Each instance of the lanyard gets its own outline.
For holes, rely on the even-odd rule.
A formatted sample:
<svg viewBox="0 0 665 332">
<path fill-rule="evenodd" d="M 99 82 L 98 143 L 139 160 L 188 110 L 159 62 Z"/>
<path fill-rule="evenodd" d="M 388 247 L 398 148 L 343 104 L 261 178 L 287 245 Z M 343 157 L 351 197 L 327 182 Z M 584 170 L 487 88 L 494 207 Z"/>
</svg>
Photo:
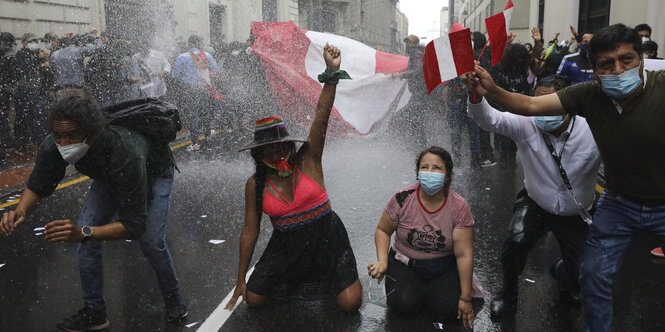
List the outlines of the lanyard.
<svg viewBox="0 0 665 332">
<path fill-rule="evenodd" d="M 543 131 L 542 134 L 543 138 L 554 160 L 558 167 L 559 172 L 563 181 L 571 195 L 577 207 L 579 214 L 586 223 L 590 225 L 592 222 L 592 217 L 586 209 L 578 199 L 574 193 L 566 172 L 562 165 L 561 160 L 562 155 L 565 148 L 565 145 L 572 134 L 575 122 L 575 118 L 573 118 L 573 123 L 569 135 L 566 139 L 559 155 L 557 153 L 551 141 L 547 135 Z"/>
</svg>

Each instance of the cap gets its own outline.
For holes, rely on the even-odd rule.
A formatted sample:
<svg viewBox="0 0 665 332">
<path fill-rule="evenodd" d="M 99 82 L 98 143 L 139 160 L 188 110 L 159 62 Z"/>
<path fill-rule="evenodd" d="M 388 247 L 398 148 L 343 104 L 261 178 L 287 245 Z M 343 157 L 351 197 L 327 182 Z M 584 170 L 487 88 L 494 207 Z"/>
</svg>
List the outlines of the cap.
<svg viewBox="0 0 665 332">
<path fill-rule="evenodd" d="M 24 41 L 28 41 L 32 40 L 37 39 L 37 36 L 33 33 L 26 33 L 22 36 L 21 40 Z"/>
<path fill-rule="evenodd" d="M 1 32 L 0 35 L 0 41 L 5 42 L 16 44 L 15 42 L 15 38 L 12 33 L 6 32 Z"/>
</svg>

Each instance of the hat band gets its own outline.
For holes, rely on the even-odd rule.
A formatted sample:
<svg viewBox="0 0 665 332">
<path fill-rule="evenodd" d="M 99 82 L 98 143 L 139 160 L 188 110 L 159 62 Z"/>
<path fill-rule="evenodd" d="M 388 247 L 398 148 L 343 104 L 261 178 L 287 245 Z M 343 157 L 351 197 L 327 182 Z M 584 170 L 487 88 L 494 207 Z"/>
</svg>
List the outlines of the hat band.
<svg viewBox="0 0 665 332">
<path fill-rule="evenodd" d="M 263 130 L 255 131 L 254 136 L 254 141 L 268 141 L 272 140 L 277 141 L 284 137 L 288 137 L 289 134 L 286 128 L 277 126 L 277 127 L 268 128 Z"/>
</svg>

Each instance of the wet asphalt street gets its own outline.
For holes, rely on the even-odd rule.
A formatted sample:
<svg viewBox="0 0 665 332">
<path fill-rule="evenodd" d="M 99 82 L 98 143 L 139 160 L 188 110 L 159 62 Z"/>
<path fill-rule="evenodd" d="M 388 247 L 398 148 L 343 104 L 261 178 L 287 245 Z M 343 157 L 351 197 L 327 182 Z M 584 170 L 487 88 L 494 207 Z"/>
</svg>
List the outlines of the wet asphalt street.
<svg viewBox="0 0 665 332">
<path fill-rule="evenodd" d="M 238 247 L 244 212 L 244 183 L 255 169 L 248 153 L 236 153 L 234 149 L 212 146 L 209 150 L 196 153 L 177 150 L 176 156 L 181 173 L 176 175 L 171 210 L 167 226 L 167 239 L 190 313 L 188 319 L 180 324 L 165 323 L 163 302 L 152 270 L 135 242 L 118 241 L 105 243 L 104 259 L 107 311 L 111 325 L 108 331 L 193 331 L 200 327 L 235 285 L 238 260 Z M 334 138 L 329 140 L 324 157 L 325 180 L 333 208 L 345 223 L 357 260 L 360 279 L 365 291 L 363 305 L 357 315 L 342 314 L 330 301 L 310 299 L 296 301 L 274 300 L 263 309 L 252 310 L 241 304 L 222 327 L 220 331 L 417 331 L 434 330 L 432 319 L 426 313 L 410 319 L 392 316 L 384 308 L 367 302 L 367 292 L 370 281 L 365 267 L 376 259 L 373 236 L 380 214 L 393 193 L 415 181 L 414 162 L 417 151 L 384 139 L 370 138 Z M 521 188 L 521 170 L 500 168 L 471 169 L 466 155 L 455 167 L 452 187 L 469 202 L 475 221 L 475 271 L 487 294 L 485 302 L 477 301 L 476 331 L 583 331 L 584 321 L 580 308 L 560 301 L 556 284 L 546 271 L 558 256 L 556 240 L 548 235 L 532 252 L 520 282 L 520 302 L 515 319 L 493 322 L 489 316 L 489 302 L 500 287 L 500 250 L 510 216 L 514 197 Z M 58 320 L 74 313 L 83 306 L 74 244 L 50 244 L 32 230 L 52 220 L 77 217 L 90 182 L 85 181 L 60 190 L 42 202 L 26 223 L 10 237 L 0 239 L 0 331 L 53 331 Z M 665 261 L 654 259 L 648 253 L 657 243 L 650 236 L 640 235 L 630 247 L 615 283 L 613 331 L 665 331 L 665 322 L 658 312 L 665 306 Z M 273 230 L 265 215 L 252 264 L 259 258 Z M 463 331 L 460 326 L 446 324 L 443 331 Z M 381 290 L 374 285 L 371 290 L 377 295 Z M 448 142 L 444 140 L 437 143 L 448 147 Z M 217 245 L 209 240 L 225 240 Z"/>
</svg>

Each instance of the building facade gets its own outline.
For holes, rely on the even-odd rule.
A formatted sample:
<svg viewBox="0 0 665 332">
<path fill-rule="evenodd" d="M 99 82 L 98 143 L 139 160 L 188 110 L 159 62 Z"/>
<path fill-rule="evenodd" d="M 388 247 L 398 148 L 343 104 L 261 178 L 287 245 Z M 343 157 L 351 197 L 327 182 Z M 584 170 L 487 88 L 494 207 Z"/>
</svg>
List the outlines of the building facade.
<svg viewBox="0 0 665 332">
<path fill-rule="evenodd" d="M 40 1 L 36 0 L 30 1 L 0 0 L 0 31 L 13 33 L 17 38 L 30 31 L 40 37 L 51 31 L 60 35 L 64 33 L 81 33 L 88 32 L 92 26 L 103 29 L 105 25 L 104 18 L 104 0 L 76 0 Z"/>
<path fill-rule="evenodd" d="M 300 27 L 307 30 L 328 32 L 352 38 L 373 47 L 392 52 L 398 52 L 404 49 L 403 39 L 406 35 L 408 27 L 408 19 L 398 10 L 398 0 L 298 0 L 299 17 L 298 21 Z"/>
<path fill-rule="evenodd" d="M 556 33 L 560 33 L 559 40 L 569 40 L 572 36 L 569 26 L 573 26 L 579 33 L 590 32 L 611 24 L 621 23 L 631 26 L 643 23 L 649 24 L 653 29 L 652 38 L 659 46 L 659 55 L 663 56 L 665 45 L 665 20 L 661 17 L 665 10 L 665 1 L 659 0 L 633 0 L 629 1 L 609 0 L 513 0 L 514 10 L 511 21 L 511 29 L 517 36 L 517 40 L 523 43 L 532 42 L 530 27 L 539 27 L 545 40 L 552 40 Z M 505 8 L 507 0 L 450 0 L 453 6 L 457 6 L 459 13 L 450 13 L 458 16 L 459 21 L 474 31 L 486 32 L 484 19 L 501 11 Z"/>
</svg>

